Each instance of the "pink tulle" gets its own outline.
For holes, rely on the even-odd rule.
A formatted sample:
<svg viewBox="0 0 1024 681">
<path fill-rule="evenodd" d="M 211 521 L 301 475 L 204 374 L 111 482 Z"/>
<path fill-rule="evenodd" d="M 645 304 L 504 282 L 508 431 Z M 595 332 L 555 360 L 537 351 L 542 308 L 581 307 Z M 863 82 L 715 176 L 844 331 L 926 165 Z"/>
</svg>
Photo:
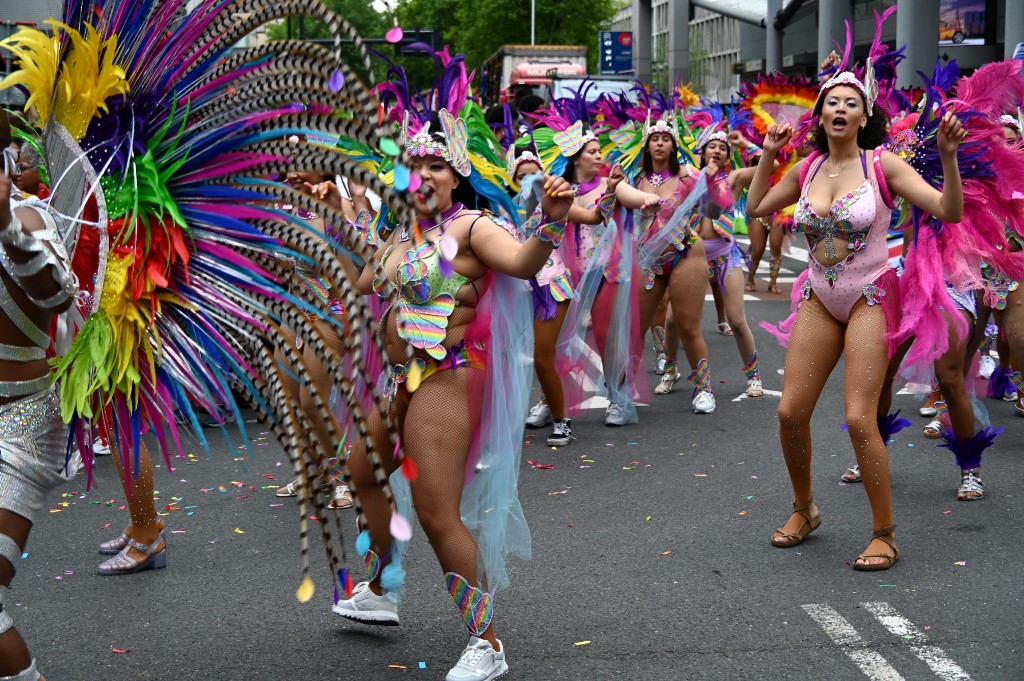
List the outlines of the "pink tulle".
<svg viewBox="0 0 1024 681">
<path fill-rule="evenodd" d="M 927 365 L 929 369 L 933 361 L 946 352 L 949 342 L 949 326 L 951 322 L 958 337 L 963 339 L 968 330 L 965 320 L 958 314 L 943 314 L 942 310 L 951 311 L 956 308 L 946 288 L 938 240 L 929 229 L 922 229 L 908 251 L 905 268 L 900 281 L 900 290 L 903 313 L 896 340 L 898 345 L 913 337 L 914 343 L 905 360 L 904 365 Z"/>
<path fill-rule="evenodd" d="M 797 278 L 793 284 L 791 292 L 791 314 L 777 325 L 773 325 L 768 322 L 760 322 L 760 327 L 774 336 L 782 348 L 788 348 L 792 331 L 797 319 L 799 307 L 803 300 L 802 291 L 804 283 L 809 275 L 809 269 L 805 269 Z"/>
</svg>

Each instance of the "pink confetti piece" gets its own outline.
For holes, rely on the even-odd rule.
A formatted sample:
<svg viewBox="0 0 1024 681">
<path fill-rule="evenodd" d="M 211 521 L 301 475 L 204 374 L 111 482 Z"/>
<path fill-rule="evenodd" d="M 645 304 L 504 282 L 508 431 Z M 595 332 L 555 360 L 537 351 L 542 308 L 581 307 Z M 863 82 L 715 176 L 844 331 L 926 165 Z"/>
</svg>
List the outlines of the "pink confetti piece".
<svg viewBox="0 0 1024 681">
<path fill-rule="evenodd" d="M 390 524 L 390 531 L 393 537 L 399 541 L 408 541 L 411 537 L 412 532 L 410 524 L 404 517 L 397 513 L 393 513 Z"/>
<path fill-rule="evenodd" d="M 115 647 L 111 647 L 111 649 L 112 653 L 119 654 L 126 654 L 131 652 L 131 649 L 120 649 Z"/>
<path fill-rule="evenodd" d="M 395 26 L 386 33 L 385 39 L 391 44 L 395 44 L 401 41 L 404 35 L 403 31 L 400 26 Z"/>
<path fill-rule="evenodd" d="M 941 513 L 944 515 L 948 515 L 952 513 L 952 511 L 950 510 L 946 510 Z"/>
</svg>

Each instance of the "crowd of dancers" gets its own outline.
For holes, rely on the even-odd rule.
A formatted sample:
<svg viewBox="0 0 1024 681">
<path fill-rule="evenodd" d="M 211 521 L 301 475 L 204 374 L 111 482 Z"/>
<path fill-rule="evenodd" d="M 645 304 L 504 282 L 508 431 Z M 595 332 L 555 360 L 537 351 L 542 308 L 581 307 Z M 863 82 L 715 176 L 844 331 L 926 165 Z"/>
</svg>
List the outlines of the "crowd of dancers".
<svg viewBox="0 0 1024 681">
<path fill-rule="evenodd" d="M 489 681 L 508 670 L 505 647 L 496 634 L 494 594 L 509 585 L 507 558 L 530 555 L 530 534 L 516 494 L 522 429 L 550 427 L 547 445 L 572 446 L 572 419 L 603 395 L 607 427 L 638 423 L 637 404 L 649 399 L 644 338 L 654 341 L 658 397 L 675 391 L 684 350 L 693 414 L 715 413 L 711 361 L 700 323 L 708 289 L 716 299 L 720 332 L 734 336 L 748 397 L 763 395 L 758 353 L 742 302 L 767 247 L 775 294 L 785 240 L 805 235 L 810 262 L 793 287 L 793 316 L 768 329 L 788 347 L 779 411 L 780 444 L 793 487 L 793 515 L 769 538 L 776 548 L 795 547 L 822 523 L 811 489 L 811 415 L 830 373 L 845 353 L 845 420 L 857 460 L 842 479 L 864 483 L 871 509 L 872 535 L 854 570 L 888 570 L 898 559 L 886 444 L 908 421 L 889 411 L 894 384 L 924 385 L 929 435 L 951 450 L 960 472 L 958 500 L 983 499 L 982 455 L 999 434 L 985 415 L 974 359 L 998 344 L 1000 364 L 986 369 L 993 394 L 1013 400 L 1024 398 L 1024 210 L 1023 75 L 1018 60 L 989 64 L 966 76 L 943 64 L 917 88 L 895 88 L 895 67 L 903 55 L 880 42 L 883 14 L 863 65 L 835 53 L 822 67 L 820 82 L 767 74 L 726 103 L 702 99 L 682 85 L 665 94 L 639 83 L 629 94 L 592 99 L 587 88 L 527 113 L 512 106 L 481 109 L 463 57 L 440 51 L 436 83 L 418 88 L 392 63 L 380 83 L 364 82 L 339 55 L 342 38 L 353 41 L 369 74 L 379 67 L 346 20 L 317 3 L 202 1 L 188 13 L 183 0 L 73 0 L 48 33 L 26 28 L 3 43 L 18 68 L 0 87 L 20 87 L 28 97 L 24 110 L 0 117 L 0 265 L 0 585 L 8 586 L 46 493 L 83 467 L 90 482 L 96 455 L 111 450 L 131 506 L 131 525 L 101 548 L 100 575 L 123 575 L 167 565 L 167 538 L 152 505 L 153 467 L 143 437 L 170 462 L 188 433 L 204 444 L 203 426 L 240 422 L 240 403 L 253 408 L 292 459 L 295 479 L 277 493 L 299 498 L 302 568 L 297 598 L 312 599 L 307 520 L 315 509 L 337 590 L 333 612 L 363 624 L 397 625 L 413 512 L 429 541 L 471 639 L 447 680 Z M 334 50 L 291 39 L 237 49 L 240 37 L 296 11 L 316 17 L 337 37 Z M 42 678 L 0 600 L 0 681 Z M 350 507 L 357 513 L 355 550 L 367 573 L 358 583 L 349 572 L 340 516 L 322 511 Z M 890 257 L 887 235 L 904 233 L 902 257 Z M 534 372 L 543 392 L 527 412 Z M 744 253 L 735 236 L 746 229 L 752 248 Z"/>
</svg>

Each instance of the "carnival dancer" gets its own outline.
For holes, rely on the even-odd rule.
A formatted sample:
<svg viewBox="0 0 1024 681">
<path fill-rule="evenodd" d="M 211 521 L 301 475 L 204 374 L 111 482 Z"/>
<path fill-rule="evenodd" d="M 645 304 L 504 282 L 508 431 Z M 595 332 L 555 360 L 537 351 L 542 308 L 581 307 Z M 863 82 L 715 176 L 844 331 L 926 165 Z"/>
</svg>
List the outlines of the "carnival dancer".
<svg viewBox="0 0 1024 681">
<path fill-rule="evenodd" d="M 563 386 L 555 365 L 556 344 L 573 295 L 572 277 L 558 249 L 554 249 L 544 266 L 536 276 L 536 284 L 533 288 L 534 320 L 534 367 L 541 389 L 541 399 L 531 409 L 525 422 L 528 427 L 537 428 L 552 425 L 552 431 L 546 441 L 547 446 L 567 446 L 572 438 L 571 421 L 568 417 Z M 531 145 L 517 146 L 513 143 L 507 149 L 507 177 L 509 188 L 516 193 L 516 203 L 531 214 L 537 203 L 536 196 L 541 191 L 534 183 L 544 183 L 543 165 L 537 151 Z"/>
<path fill-rule="evenodd" d="M 608 177 L 600 175 L 603 162 L 601 140 L 590 127 L 585 85 L 582 91 L 554 101 L 550 107 L 536 111 L 530 117 L 542 125 L 534 129 L 532 136 L 546 171 L 562 177 L 570 183 L 576 195 L 567 220 L 566 237 L 558 251 L 574 283 L 574 298 L 559 337 L 556 358 L 558 374 L 567 377 L 567 407 L 571 415 L 580 413 L 588 401 L 603 389 L 607 391 L 608 405 L 605 412 L 605 425 L 615 427 L 638 422 L 634 397 L 642 397 L 642 387 L 636 377 L 642 352 L 633 292 L 635 281 L 631 237 L 612 220 L 615 188 L 624 176 L 620 168 L 613 168 Z M 596 353 L 597 362 L 589 355 L 588 348 Z"/>
<path fill-rule="evenodd" d="M 760 150 L 758 143 L 763 140 L 769 126 L 786 123 L 797 126 L 803 117 L 810 114 L 819 92 L 811 81 L 803 77 L 773 73 L 758 75 L 756 81 L 741 84 L 738 108 L 746 114 L 730 135 L 730 142 L 734 148 L 738 148 L 745 162 L 752 165 Z M 747 223 L 750 240 L 749 256 L 751 263 L 745 288 L 748 292 L 756 290 L 755 277 L 767 244 L 769 251 L 769 293 L 780 294 L 777 280 L 782 264 L 782 250 L 784 239 L 792 236 L 796 224 L 793 219 L 793 207 L 789 207 L 769 218 L 748 219 Z M 801 144 L 796 150 L 782 149 L 778 158 L 779 165 L 773 175 L 773 181 L 778 181 L 800 159 L 810 154 L 813 150 Z"/>
<path fill-rule="evenodd" d="M 864 481 L 873 516 L 872 541 L 852 565 L 855 570 L 885 570 L 899 560 L 892 515 L 888 455 L 875 417 L 899 319 L 899 282 L 887 259 L 886 237 L 895 196 L 902 197 L 942 221 L 957 222 L 963 213 L 963 198 L 956 150 L 965 133 L 957 117 L 947 112 L 938 126 L 938 142 L 945 182 L 942 192 L 931 187 L 911 166 L 894 154 L 876 149 L 885 138 L 886 114 L 874 104 L 878 91 L 870 61 L 861 76 L 842 69 L 823 84 L 813 111 L 814 141 L 820 152 L 802 161 L 775 186 L 768 188 L 772 162 L 793 136 L 792 125 L 770 126 L 748 196 L 747 211 L 753 217 L 766 216 L 798 201 L 796 217 L 807 235 L 811 259 L 800 288 L 802 295 L 787 353 L 782 396 L 779 408 L 780 439 L 794 491 L 794 511 L 787 523 L 772 536 L 772 545 L 783 548 L 797 546 L 820 525 L 821 517 L 811 492 L 810 464 L 811 456 L 810 418 L 820 393 L 840 356 L 846 352 L 846 422 Z"/>
<path fill-rule="evenodd" d="M 317 302 L 318 311 L 306 313 L 323 338 L 337 354 L 345 355 L 340 335 L 345 329 L 345 311 L 338 288 L 325 280 L 318 268 L 300 265 L 292 259 L 293 276 L 297 281 L 297 288 L 306 290 L 308 298 Z M 285 344 L 293 345 L 301 353 L 306 367 L 310 369 L 320 395 L 330 395 L 332 412 L 339 407 L 339 389 L 313 350 L 305 344 L 301 336 L 284 325 L 277 329 Z M 286 368 L 284 383 L 285 390 L 310 416 L 317 438 L 322 441 L 329 441 L 329 431 L 314 405 L 313 397 L 309 390 L 296 379 L 297 374 L 284 353 L 279 351 L 276 356 L 277 361 Z M 340 467 L 336 458 L 345 456 L 342 450 L 330 461 L 331 469 L 323 472 L 316 480 L 317 487 L 329 487 L 331 498 L 326 507 L 332 510 L 352 508 L 353 503 L 350 491 L 346 484 L 337 478 Z M 324 173 L 292 169 L 285 174 L 286 183 L 294 189 L 311 195 L 313 187 L 323 184 L 327 178 Z M 336 235 L 321 216 L 290 205 L 283 205 L 282 209 L 323 231 L 328 238 L 324 243 L 331 249 Z M 275 491 L 278 497 L 298 497 L 303 478 L 299 477 Z M 354 207 L 354 202 L 343 201 L 339 207 L 344 213 Z M 341 330 L 324 318 L 333 316 L 341 321 Z M 352 221 L 368 220 L 368 214 L 362 218 L 355 214 Z M 294 136 L 288 141 L 298 144 L 299 138 Z"/>
<path fill-rule="evenodd" d="M 139 477 L 143 434 L 152 433 L 170 469 L 180 449 L 181 427 L 167 416 L 180 410 L 187 430 L 206 445 L 197 410 L 240 417 L 237 392 L 266 420 L 303 482 L 299 508 L 302 576 L 295 596 L 304 603 L 314 596 L 307 540 L 309 518 L 318 519 L 336 587 L 346 587 L 337 538 L 311 482 L 346 445 L 348 432 L 365 432 L 385 349 L 373 312 L 346 277 L 345 262 L 368 262 L 373 254 L 362 228 L 331 204 L 275 179 L 283 168 L 313 168 L 360 183 L 379 196 L 393 220 L 414 223 L 407 185 L 397 190 L 340 148 L 314 140 L 350 138 L 356 147 L 381 151 L 392 171 L 408 170 L 390 126 L 368 124 L 377 114 L 377 100 L 341 56 L 343 37 L 355 45 L 366 73 L 374 73 L 368 50 L 349 23 L 318 2 L 298 5 L 254 0 L 240 21 L 231 2 L 201 0 L 184 13 L 181 0 L 69 0 L 50 34 L 26 26 L 2 45 L 11 51 L 17 68 L 2 85 L 24 85 L 34 120 L 41 121 L 55 210 L 72 219 L 77 240 L 71 263 L 83 290 L 76 317 L 64 326 L 54 371 L 60 383 L 62 416 L 69 421 L 91 482 L 88 422 L 110 416 L 103 426 L 115 441 L 127 476 Z M 295 278 L 288 257 L 307 267 L 317 266 L 341 293 L 348 322 L 340 354 L 308 316 L 323 311 Z M 294 13 L 317 18 L 335 35 L 334 49 L 285 41 L 237 47 L 251 32 Z M 295 331 L 339 388 L 344 424 L 339 424 L 306 356 L 276 332 L 282 325 Z M 381 452 L 403 459 L 393 428 L 366 447 L 367 455 L 379 466 Z M 285 388 L 287 376 L 294 376 L 312 398 L 307 405 Z M 324 217 L 322 226 L 280 207 L 286 204 Z M 389 482 L 383 477 L 370 483 L 392 500 Z M 323 224 L 335 231 L 337 248 L 329 248 Z M 96 215 L 84 215 L 89 201 L 95 201 Z M 311 409 L 327 431 L 318 432 Z M 294 145 L 286 140 L 291 134 L 305 139 Z M 339 329 L 338 318 L 322 319 Z M 244 427 L 237 434 L 248 444 Z"/>
<path fill-rule="evenodd" d="M 11 201 L 12 185 L 6 155 L 4 172 L 0 173 L 0 356 L 0 368 L 4 377 L 0 382 L 0 679 L 15 681 L 35 681 L 40 678 L 27 646 L 14 626 L 10 608 L 4 609 L 3 596 L 9 589 L 35 517 L 49 491 L 65 481 L 68 428 L 60 418 L 58 390 L 51 379 L 46 354 L 51 345 L 50 328 L 55 317 L 73 305 L 79 288 L 65 244 L 68 226 L 44 204 L 35 199 L 18 202 Z M 7 115 L 0 109 L 0 151 L 11 143 Z"/>
<path fill-rule="evenodd" d="M 417 516 L 440 563 L 449 590 L 472 636 L 461 658 L 446 677 L 450 681 L 494 679 L 507 671 L 506 652 L 492 625 L 494 591 L 508 585 L 505 556 L 529 551 L 528 531 L 515 492 L 527 382 L 523 356 L 531 345 L 530 300 L 520 281 L 539 272 L 564 233 L 564 219 L 574 196 L 568 182 L 550 175 L 545 178 L 540 218 L 530 237 L 519 243 L 513 224 L 481 209 L 508 196 L 470 161 L 469 148 L 482 148 L 473 137 L 490 134 L 480 113 L 466 114 L 468 81 L 461 58 L 441 53 L 445 73 L 438 82 L 457 85 L 432 90 L 422 101 L 433 102 L 440 110 L 417 111 L 401 76 L 379 88 L 390 119 L 404 124 L 406 149 L 412 159 L 414 176 L 420 181 L 416 197 L 417 221 L 399 227 L 373 257 L 385 274 L 375 279 L 373 269 L 365 268 L 359 281 L 360 291 L 384 293 L 396 286 L 398 297 L 384 318 L 391 369 L 387 390 L 388 412 L 400 432 L 405 454 L 402 465 Z M 365 524 L 358 548 L 365 553 L 369 580 L 356 586 L 350 597 L 337 601 L 334 612 L 366 624 L 399 624 L 397 602 L 403 574 L 393 534 L 408 540 L 407 533 L 393 531 L 397 520 L 385 495 L 374 493 L 374 466 L 365 454 L 366 437 L 356 440 L 347 464 L 363 505 Z M 385 419 L 375 411 L 368 432 L 374 442 L 384 436 Z M 383 463 L 388 474 L 399 467 L 398 460 Z"/>
<path fill-rule="evenodd" d="M 613 160 L 621 160 L 627 175 L 633 174 L 633 184 L 622 182 L 616 188 L 616 199 L 627 210 L 644 210 L 634 232 L 639 246 L 638 263 L 644 285 L 639 295 L 640 329 L 648 329 L 660 301 L 667 289 L 673 316 L 692 371 L 686 380 L 693 386 L 692 409 L 696 414 L 709 414 L 715 411 L 715 399 L 711 386 L 709 359 L 700 323 L 707 283 L 707 260 L 703 242 L 689 228 L 687 222 L 694 207 L 707 192 L 705 176 L 715 176 L 720 168 L 712 162 L 703 172 L 679 162 L 683 146 L 676 112 L 669 108 L 652 124 L 649 109 L 648 118 L 641 131 L 632 122 L 611 134 L 618 147 Z M 680 379 L 674 357 L 668 357 L 662 381 Z M 652 194 L 660 201 L 655 209 L 651 199 Z"/>
<path fill-rule="evenodd" d="M 764 395 L 754 338 L 747 322 L 744 308 L 742 282 L 742 265 L 748 261 L 734 239 L 732 229 L 740 198 L 753 176 L 755 167 L 732 169 L 730 159 L 732 152 L 726 132 L 708 125 L 697 138 L 697 149 L 701 155 L 701 168 L 712 166 L 722 169 L 713 177 L 708 175 L 709 193 L 715 200 L 704 199 L 693 218 L 693 229 L 704 242 L 712 285 L 717 285 L 722 292 L 726 317 L 735 337 L 747 382 L 746 395 L 751 398 Z"/>
</svg>

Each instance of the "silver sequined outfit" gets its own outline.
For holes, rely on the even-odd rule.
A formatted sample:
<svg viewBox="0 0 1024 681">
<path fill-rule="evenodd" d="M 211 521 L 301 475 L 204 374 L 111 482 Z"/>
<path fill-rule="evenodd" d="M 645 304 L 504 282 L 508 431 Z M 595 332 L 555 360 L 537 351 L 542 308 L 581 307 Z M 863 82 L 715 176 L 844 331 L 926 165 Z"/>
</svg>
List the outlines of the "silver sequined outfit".
<svg viewBox="0 0 1024 681">
<path fill-rule="evenodd" d="M 63 475 L 68 429 L 61 418 L 59 398 L 55 388 L 0 406 L 0 508 L 16 513 L 30 521 L 41 508 L 49 491 L 68 479 Z"/>
</svg>

